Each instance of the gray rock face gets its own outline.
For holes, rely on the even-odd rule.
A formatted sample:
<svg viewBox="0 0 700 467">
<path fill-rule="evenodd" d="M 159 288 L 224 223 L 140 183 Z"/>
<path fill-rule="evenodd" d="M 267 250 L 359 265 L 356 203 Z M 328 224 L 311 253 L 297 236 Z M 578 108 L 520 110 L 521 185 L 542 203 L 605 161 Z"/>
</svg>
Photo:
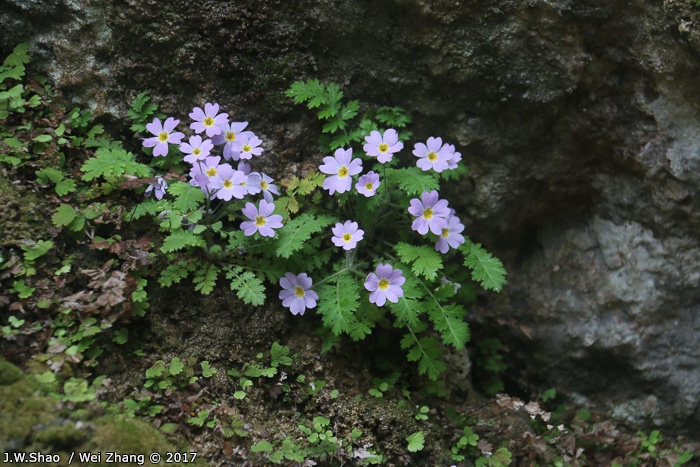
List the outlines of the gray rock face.
<svg viewBox="0 0 700 467">
<path fill-rule="evenodd" d="M 130 99 L 143 90 L 156 97 L 163 110 L 184 118 L 192 106 L 215 100 L 263 136 L 276 164 L 263 170 L 273 172 L 291 163 L 320 158 L 314 142 L 320 126 L 306 114 L 292 109 L 281 93 L 293 80 L 310 77 L 342 84 L 347 95 L 370 104 L 403 106 L 413 114 L 416 139 L 439 135 L 458 146 L 471 170 L 471 178 L 452 188 L 449 197 L 468 223 L 469 234 L 505 260 L 510 282 L 501 299 L 489 296 L 489 306 L 497 315 L 529 329 L 529 333 L 502 331 L 524 378 L 551 387 L 635 425 L 650 423 L 689 429 L 700 426 L 700 299 L 699 124 L 698 8 L 673 0 L 582 2 L 563 0 L 496 1 L 354 0 L 204 2 L 139 0 L 69 0 L 48 2 L 0 1 L 1 48 L 6 52 L 20 40 L 30 40 L 43 59 L 36 64 L 68 94 L 100 115 L 124 117 Z M 475 319 L 488 325 L 490 317 L 476 315 Z"/>
</svg>

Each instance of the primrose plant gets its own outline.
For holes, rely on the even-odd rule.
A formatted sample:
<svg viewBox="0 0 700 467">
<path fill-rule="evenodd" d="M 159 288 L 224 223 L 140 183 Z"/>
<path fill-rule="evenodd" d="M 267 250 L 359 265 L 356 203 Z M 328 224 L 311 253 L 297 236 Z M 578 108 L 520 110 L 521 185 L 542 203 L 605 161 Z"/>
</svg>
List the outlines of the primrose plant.
<svg viewBox="0 0 700 467">
<path fill-rule="evenodd" d="M 158 161 L 151 165 L 168 172 L 143 181 L 146 199 L 133 210 L 132 219 L 151 216 L 166 234 L 160 250 L 169 260 L 158 282 L 167 287 L 190 276 L 196 290 L 208 295 L 223 276 L 244 303 L 261 306 L 267 298 L 277 299 L 297 317 L 312 309 L 322 318 L 329 346 L 343 334 L 362 341 L 376 326 L 390 323 L 407 331 L 400 345 L 418 365 L 419 372 L 435 380 L 444 369 L 440 342 L 429 334 L 431 327 L 445 344 L 461 350 L 470 337 L 464 307 L 458 303 L 468 297 L 473 281 L 490 290 L 499 291 L 506 280 L 502 263 L 464 235 L 464 225 L 439 190 L 442 181 L 453 181 L 466 172 L 456 147 L 435 136 L 414 144 L 411 155 L 404 149 L 411 134 L 406 128 L 411 118 L 398 107 L 369 108 L 361 117 L 359 101 L 342 102 L 343 94 L 337 86 L 311 81 L 294 83 L 286 95 L 316 111 L 323 124 L 322 148 L 326 155 L 317 170 L 302 174 L 287 174 L 278 185 L 268 174 L 253 170 L 257 158 L 264 157 L 263 142 L 244 121 L 236 121 L 212 102 L 192 109 L 189 126 L 163 114 L 152 118 L 156 110 L 141 94 L 129 114 L 136 120 L 133 128 L 148 134 L 143 140 L 144 150 Z"/>
</svg>

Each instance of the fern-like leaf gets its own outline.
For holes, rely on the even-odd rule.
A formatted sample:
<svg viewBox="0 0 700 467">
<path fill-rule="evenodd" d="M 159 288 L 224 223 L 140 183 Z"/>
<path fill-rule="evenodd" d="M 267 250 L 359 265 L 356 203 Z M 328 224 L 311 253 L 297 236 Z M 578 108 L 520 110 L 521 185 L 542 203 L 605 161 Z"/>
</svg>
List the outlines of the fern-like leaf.
<svg viewBox="0 0 700 467">
<path fill-rule="evenodd" d="M 244 271 L 240 266 L 227 268 L 226 278 L 231 280 L 230 286 L 232 290 L 237 291 L 237 296 L 247 304 L 258 306 L 264 304 L 265 298 L 265 288 L 261 280 L 251 271 Z"/>
<path fill-rule="evenodd" d="M 485 289 L 499 292 L 506 281 L 505 277 L 506 272 L 501 261 L 490 254 L 479 244 L 472 243 L 468 241 L 459 248 L 465 256 L 464 265 L 472 269 L 472 279 L 480 284 Z"/>
<path fill-rule="evenodd" d="M 440 360 L 442 353 L 438 341 L 431 337 L 426 337 L 418 339 L 412 331 L 411 333 L 405 335 L 401 342 L 401 348 L 409 350 L 407 357 L 409 361 L 418 361 L 419 374 L 427 374 L 429 378 L 435 382 L 441 373 L 445 371 L 446 365 Z"/>
<path fill-rule="evenodd" d="M 340 274 L 334 278 L 334 283 L 324 285 L 319 288 L 317 292 L 319 296 L 318 305 L 318 313 L 322 315 L 322 319 L 325 326 L 329 327 L 335 335 L 339 335 L 343 333 L 351 333 L 357 325 L 357 321 L 354 314 L 359 305 L 358 297 L 359 290 L 357 285 L 349 274 Z"/>
<path fill-rule="evenodd" d="M 194 232 L 187 230 L 177 230 L 166 237 L 161 248 L 162 253 L 167 253 L 179 250 L 188 247 L 205 247 L 206 245 L 205 241 L 199 236 L 194 234 Z"/>
<path fill-rule="evenodd" d="M 417 167 L 410 167 L 399 169 L 387 169 L 387 177 L 391 184 L 398 183 L 400 189 L 409 195 L 419 195 L 426 191 L 438 190 L 439 186 L 439 182 L 431 172 L 425 172 Z"/>
<path fill-rule="evenodd" d="M 287 223 L 283 228 L 278 231 L 278 238 L 276 242 L 276 254 L 281 257 L 288 258 L 295 252 L 303 248 L 305 242 L 310 238 L 312 234 L 320 231 L 332 223 L 332 219 L 328 216 L 319 216 L 317 219 L 312 213 L 304 213 Z"/>
<path fill-rule="evenodd" d="M 319 107 L 322 105 L 327 103 L 327 99 L 325 91 L 325 86 L 315 79 L 306 82 L 300 81 L 294 82 L 286 92 L 287 96 L 294 99 L 295 104 L 303 103 L 308 101 L 307 106 L 311 109 Z"/>
<path fill-rule="evenodd" d="M 443 306 L 435 303 L 435 306 L 429 308 L 429 316 L 433 324 L 434 329 L 441 333 L 442 340 L 445 345 L 452 345 L 456 350 L 461 350 L 469 339 L 469 329 L 468 325 L 463 319 L 466 314 L 464 308 L 455 304 L 451 304 Z"/>
<path fill-rule="evenodd" d="M 82 178 L 85 181 L 90 181 L 101 176 L 105 178 L 117 177 L 126 173 L 142 177 L 150 177 L 152 174 L 151 169 L 146 165 L 136 162 L 133 154 L 121 149 L 98 148 L 97 152 L 97 156 L 89 159 L 81 166 L 81 171 L 85 172 Z"/>
<path fill-rule="evenodd" d="M 168 188 L 168 192 L 176 197 L 173 206 L 178 210 L 182 212 L 189 212 L 198 208 L 205 199 L 205 195 L 199 187 L 195 187 L 186 182 L 174 182 Z"/>
<path fill-rule="evenodd" d="M 185 260 L 181 260 L 170 264 L 161 272 L 161 276 L 158 281 L 161 286 L 168 287 L 174 283 L 178 283 L 185 278 L 195 269 L 195 265 Z"/>
<path fill-rule="evenodd" d="M 414 274 L 422 276 L 429 280 L 435 279 L 438 270 L 442 269 L 442 259 L 439 253 L 432 248 L 424 245 L 417 247 L 406 243 L 400 242 L 394 246 L 403 263 L 412 263 L 412 270 Z"/>
<path fill-rule="evenodd" d="M 212 264 L 207 264 L 205 267 L 197 269 L 194 276 L 193 281 L 196 291 L 200 291 L 204 295 L 208 295 L 213 291 L 220 269 Z"/>
</svg>

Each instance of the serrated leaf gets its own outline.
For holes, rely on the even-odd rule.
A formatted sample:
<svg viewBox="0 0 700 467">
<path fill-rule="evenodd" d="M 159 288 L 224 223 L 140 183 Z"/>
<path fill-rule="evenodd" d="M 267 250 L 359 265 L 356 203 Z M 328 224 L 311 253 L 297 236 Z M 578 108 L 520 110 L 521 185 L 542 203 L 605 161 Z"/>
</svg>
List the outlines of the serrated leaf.
<svg viewBox="0 0 700 467">
<path fill-rule="evenodd" d="M 76 190 L 76 186 L 75 182 L 71 179 L 67 179 L 61 181 L 57 183 L 55 187 L 55 191 L 59 196 L 63 196 Z"/>
<path fill-rule="evenodd" d="M 140 177 L 150 177 L 152 174 L 151 169 L 146 165 L 136 162 L 133 154 L 121 149 L 110 149 L 102 147 L 97 150 L 97 156 L 89 159 L 81 166 L 81 171 L 85 172 L 82 178 L 85 181 L 90 181 L 100 176 L 107 177 L 121 176 L 126 173 Z"/>
<path fill-rule="evenodd" d="M 472 279 L 480 284 L 484 289 L 499 292 L 506 281 L 505 277 L 506 272 L 501 261 L 490 254 L 479 244 L 467 242 L 459 248 L 465 256 L 464 265 L 472 269 Z"/>
<path fill-rule="evenodd" d="M 30 59 L 27 53 L 29 49 L 29 43 L 21 43 L 14 47 L 13 52 L 3 61 L 3 66 L 7 67 L 12 66 L 17 66 L 29 63 Z"/>
<path fill-rule="evenodd" d="M 466 313 L 463 307 L 455 304 L 451 304 L 442 306 L 436 302 L 433 307 L 429 308 L 429 316 L 433 324 L 434 329 L 441 333 L 442 340 L 444 344 L 453 346 L 456 350 L 461 350 L 469 339 L 469 329 L 468 325 L 463 319 Z"/>
<path fill-rule="evenodd" d="M 189 212 L 198 208 L 204 201 L 206 196 L 199 187 L 195 187 L 186 182 L 174 182 L 168 188 L 168 192 L 176 198 L 173 205 L 176 209 L 182 212 Z"/>
<path fill-rule="evenodd" d="M 343 333 L 350 333 L 356 327 L 357 323 L 354 313 L 358 308 L 359 304 L 359 288 L 349 273 L 337 275 L 334 279 L 334 283 L 322 285 L 317 292 L 319 296 L 318 305 L 318 313 L 322 315 L 322 320 L 324 325 L 332 330 L 335 335 L 339 335 Z"/>
<path fill-rule="evenodd" d="M 285 224 L 283 228 L 278 231 L 278 237 L 276 241 L 276 254 L 284 259 L 289 258 L 294 252 L 303 248 L 305 242 L 310 238 L 312 234 L 320 231 L 325 227 L 330 225 L 331 219 L 323 216 L 317 219 L 312 213 L 303 213 Z"/>
<path fill-rule="evenodd" d="M 425 172 L 417 167 L 410 167 L 408 168 L 397 169 L 389 168 L 386 170 L 388 178 L 391 184 L 397 183 L 400 189 L 410 196 L 419 195 L 426 191 L 430 191 L 439 189 L 439 182 L 431 172 Z"/>
<path fill-rule="evenodd" d="M 15 79 L 16 80 L 20 80 L 24 75 L 26 69 L 22 66 L 16 66 L 0 73 L 0 84 L 7 78 Z"/>
<path fill-rule="evenodd" d="M 311 109 L 318 107 L 327 102 L 325 92 L 325 86 L 315 79 L 306 82 L 298 81 L 293 83 L 289 90 L 285 91 L 288 97 L 294 98 L 295 103 L 299 104 L 308 101 L 307 106 Z"/>
<path fill-rule="evenodd" d="M 76 217 L 77 213 L 75 209 L 71 205 L 65 204 L 61 204 L 55 213 L 53 214 L 52 219 L 53 224 L 59 227 L 66 226 L 72 223 Z"/>
<path fill-rule="evenodd" d="M 417 247 L 406 243 L 400 242 L 394 246 L 403 263 L 412 263 L 412 270 L 414 274 L 422 276 L 429 280 L 435 279 L 438 270 L 442 269 L 442 257 L 434 248 L 423 245 Z"/>
<path fill-rule="evenodd" d="M 188 247 L 206 247 L 206 242 L 201 237 L 188 230 L 177 230 L 166 237 L 160 251 L 167 253 L 179 250 Z"/>
<path fill-rule="evenodd" d="M 192 282 L 195 284 L 195 291 L 200 291 L 204 295 L 208 295 L 213 291 L 220 269 L 213 264 L 209 264 L 204 268 L 200 268 L 195 271 L 195 275 Z"/>
<path fill-rule="evenodd" d="M 246 303 L 258 306 L 264 304 L 265 298 L 265 288 L 260 279 L 255 274 L 250 271 L 242 272 L 242 268 L 238 267 L 228 269 L 226 276 L 231 281 L 230 288 L 237 292 L 237 296 Z"/>
<path fill-rule="evenodd" d="M 412 361 L 418 361 L 419 374 L 427 374 L 430 380 L 435 381 L 441 373 L 445 371 L 446 365 L 440 360 L 442 353 L 438 341 L 431 337 L 422 338 L 417 340 L 415 335 L 413 333 L 405 335 L 401 342 L 401 347 L 405 349 L 410 349 L 407 355 L 407 360 Z"/>
</svg>

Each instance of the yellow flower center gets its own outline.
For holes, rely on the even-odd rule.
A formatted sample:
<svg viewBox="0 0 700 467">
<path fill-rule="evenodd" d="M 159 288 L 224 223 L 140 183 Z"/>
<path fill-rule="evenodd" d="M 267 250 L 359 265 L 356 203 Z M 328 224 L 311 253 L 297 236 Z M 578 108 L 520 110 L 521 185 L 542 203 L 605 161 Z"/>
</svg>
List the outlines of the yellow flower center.
<svg viewBox="0 0 700 467">
<path fill-rule="evenodd" d="M 348 176 L 349 172 L 348 168 L 346 166 L 342 166 L 338 171 L 338 175 L 340 178 L 344 178 Z"/>
<path fill-rule="evenodd" d="M 426 157 L 430 162 L 434 162 L 438 159 L 438 155 L 433 151 L 432 151 L 428 153 Z"/>
<path fill-rule="evenodd" d="M 442 230 L 441 237 L 443 238 L 445 238 L 449 237 L 450 231 L 450 229 L 448 228 L 443 228 Z"/>
<path fill-rule="evenodd" d="M 160 132 L 158 136 L 158 140 L 161 142 L 167 142 L 169 138 L 169 133 L 167 132 Z"/>
<path fill-rule="evenodd" d="M 350 242 L 352 239 L 352 235 L 349 233 L 344 233 L 342 237 L 345 242 Z"/>
<path fill-rule="evenodd" d="M 247 183 L 245 180 L 243 183 L 242 181 L 240 185 L 242 186 L 246 186 L 246 182 Z"/>
<path fill-rule="evenodd" d="M 203 120 L 203 124 L 206 126 L 213 126 L 215 122 L 213 118 L 208 116 Z"/>
<path fill-rule="evenodd" d="M 365 186 L 366 190 L 371 191 L 373 188 L 373 183 L 371 182 L 367 182 Z"/>
<path fill-rule="evenodd" d="M 378 149 L 381 153 L 385 153 L 388 152 L 389 148 L 389 146 L 385 143 L 383 143 L 379 145 Z"/>
<path fill-rule="evenodd" d="M 223 183 L 224 188 L 230 189 L 233 185 L 232 181 L 229 179 L 225 179 Z"/>
<path fill-rule="evenodd" d="M 250 152 L 252 149 L 250 145 L 246 144 L 242 146 L 242 152 Z"/>
<path fill-rule="evenodd" d="M 383 278 L 378 281 L 378 287 L 380 290 L 384 290 L 388 289 L 389 285 L 390 284 L 388 279 L 384 278 Z"/>
<path fill-rule="evenodd" d="M 260 187 L 264 190 L 266 190 L 268 189 L 268 185 L 266 181 L 264 180 L 263 179 L 260 183 Z"/>
<path fill-rule="evenodd" d="M 193 150 L 193 154 L 196 155 L 202 154 L 200 153 L 202 152 L 200 148 L 194 148 Z"/>
<path fill-rule="evenodd" d="M 260 227 L 264 226 L 267 222 L 264 216 L 262 215 L 260 215 L 255 217 L 255 225 L 259 227 Z"/>
<path fill-rule="evenodd" d="M 207 176 L 212 177 L 216 176 L 218 174 L 218 170 L 217 169 L 212 167 L 213 168 L 210 168 L 205 172 Z"/>
<path fill-rule="evenodd" d="M 433 208 L 425 208 L 422 213 L 422 217 L 425 219 L 432 219 L 434 213 L 432 209 Z"/>
<path fill-rule="evenodd" d="M 305 292 L 303 288 L 302 287 L 297 285 L 296 287 L 295 285 L 295 292 L 294 292 L 297 297 L 301 298 L 305 296 Z"/>
<path fill-rule="evenodd" d="M 227 131 L 225 135 L 225 139 L 229 142 L 232 142 L 236 140 L 236 136 L 235 132 L 231 131 Z"/>
</svg>

